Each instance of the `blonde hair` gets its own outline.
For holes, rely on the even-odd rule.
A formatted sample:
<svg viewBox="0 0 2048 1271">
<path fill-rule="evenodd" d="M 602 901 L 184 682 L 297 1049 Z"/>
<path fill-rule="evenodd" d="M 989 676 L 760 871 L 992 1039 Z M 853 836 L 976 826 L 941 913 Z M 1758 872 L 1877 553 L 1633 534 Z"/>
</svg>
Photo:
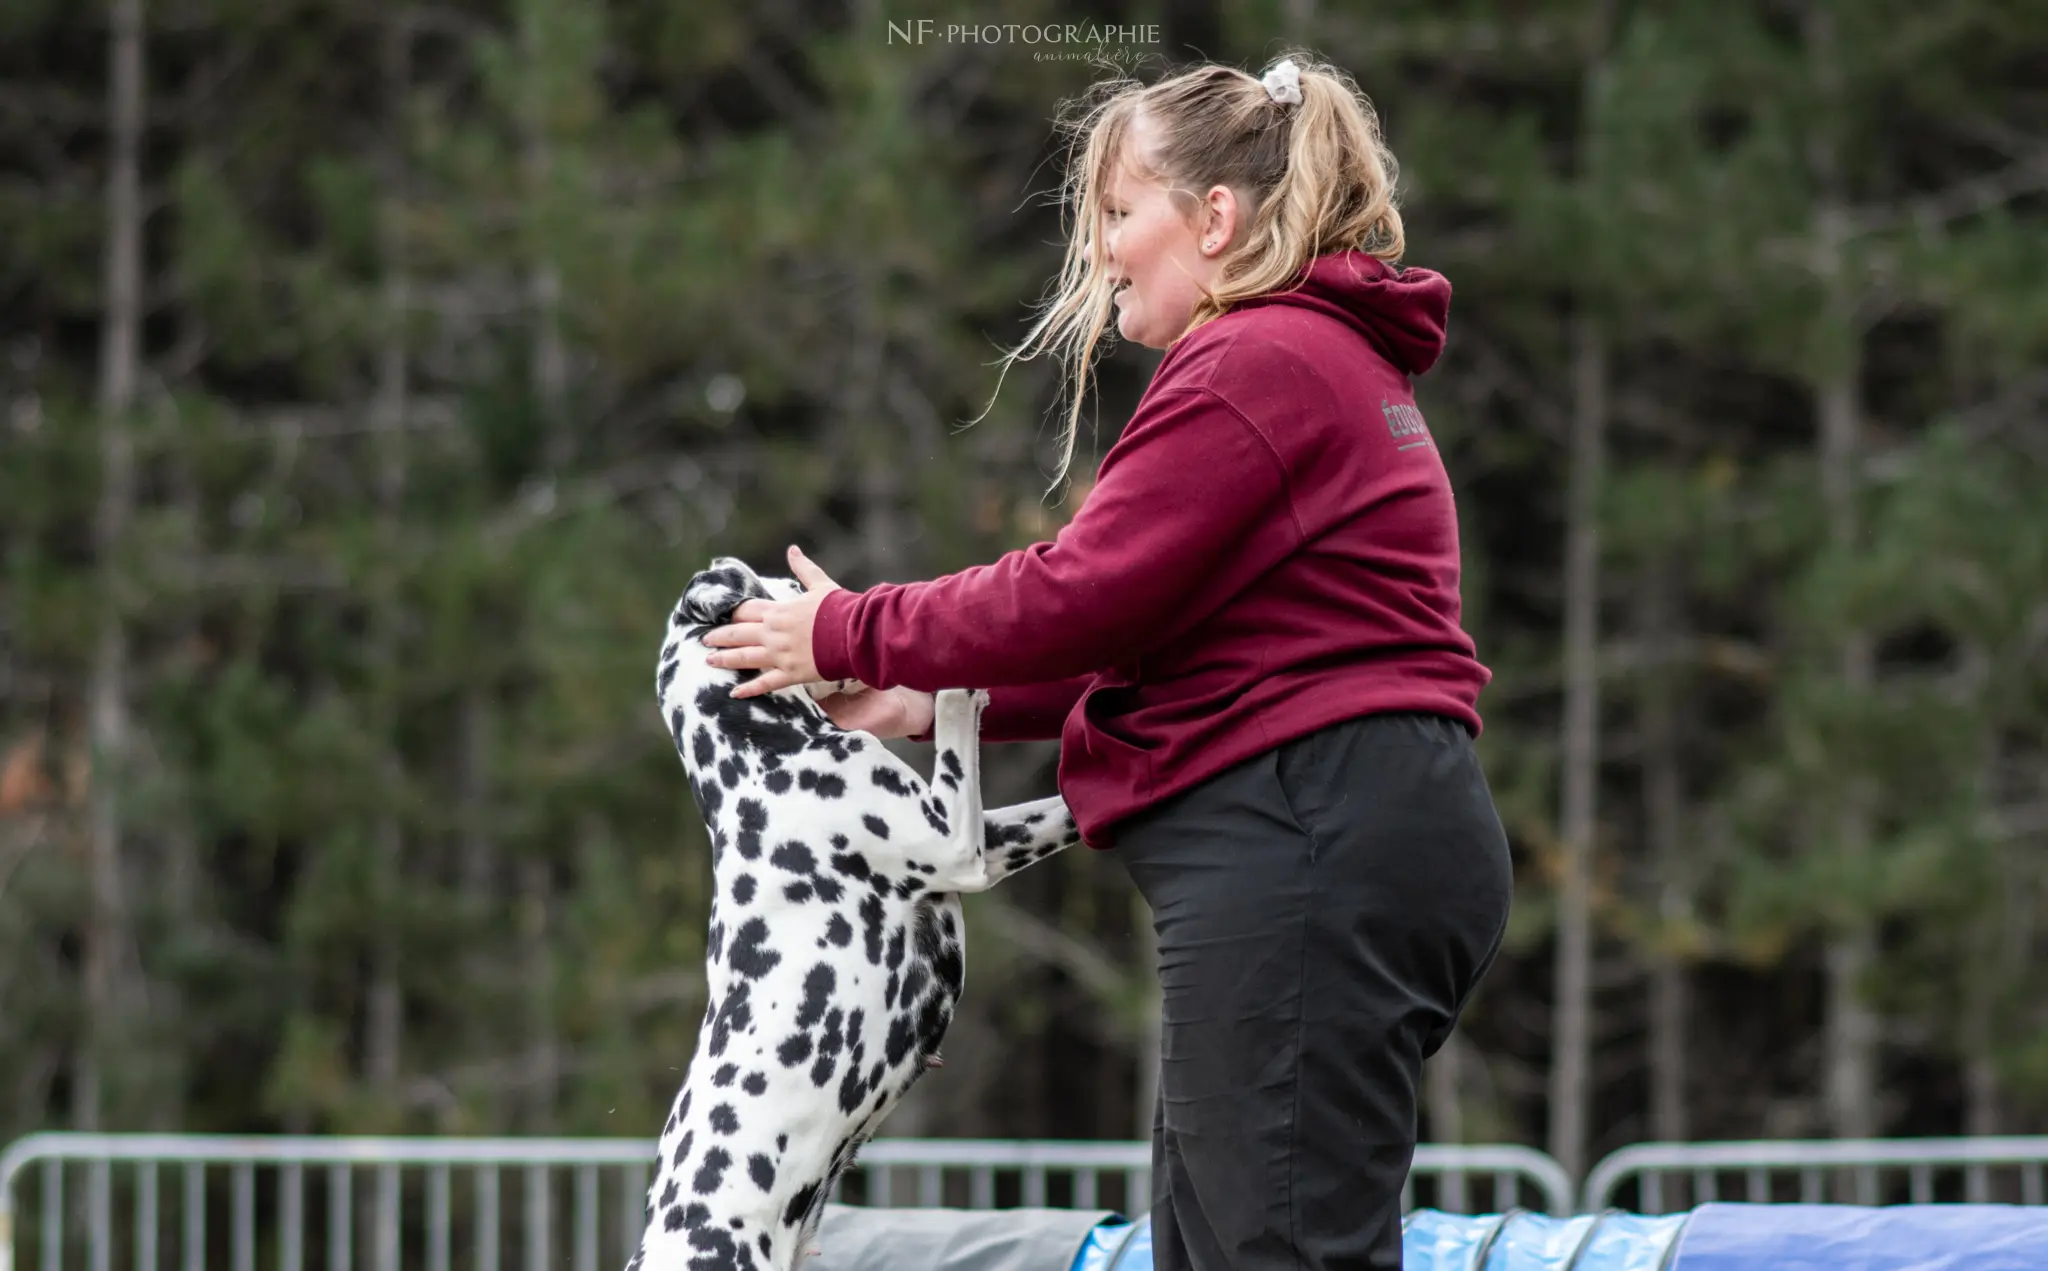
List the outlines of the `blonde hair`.
<svg viewBox="0 0 2048 1271">
<path fill-rule="evenodd" d="M 1294 285 L 1313 258 L 1341 250 L 1360 250 L 1391 264 L 1400 261 L 1406 242 L 1395 195 L 1399 166 L 1384 141 L 1375 110 L 1345 71 L 1298 53 L 1301 102 L 1283 105 L 1271 96 L 1260 79 L 1223 64 L 1198 67 L 1149 86 L 1124 78 L 1103 81 L 1069 106 L 1061 125 L 1069 137 L 1062 201 L 1068 244 L 1058 281 L 1022 342 L 1003 356 L 1002 367 L 1049 352 L 1062 364 L 1069 401 L 1055 489 L 1067 475 L 1096 353 L 1114 312 L 1102 241 L 1103 191 L 1119 161 L 1144 178 L 1163 183 L 1186 203 L 1191 220 L 1209 188 L 1231 187 L 1248 211 L 1223 258 L 1215 289 L 1206 291 L 1182 336 L 1230 310 L 1238 302 Z M 1157 140 L 1152 154 L 1125 153 L 1133 122 L 1143 112 Z"/>
</svg>

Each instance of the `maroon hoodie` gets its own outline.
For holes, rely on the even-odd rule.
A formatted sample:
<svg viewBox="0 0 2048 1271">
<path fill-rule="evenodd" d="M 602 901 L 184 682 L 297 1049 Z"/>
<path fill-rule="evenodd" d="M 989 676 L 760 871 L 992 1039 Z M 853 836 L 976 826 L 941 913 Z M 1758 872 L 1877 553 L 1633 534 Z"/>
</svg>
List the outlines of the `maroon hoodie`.
<svg viewBox="0 0 2048 1271">
<path fill-rule="evenodd" d="M 1459 546 L 1452 487 L 1411 391 L 1409 376 L 1428 370 L 1443 349 L 1450 288 L 1443 276 L 1415 267 L 1397 273 L 1368 255 L 1350 252 L 1315 259 L 1298 289 L 1244 302 L 1181 339 L 1167 352 L 1077 516 L 1052 540 L 931 582 L 830 593 L 818 610 L 813 649 L 821 676 L 926 690 L 975 685 L 992 690 L 982 734 L 990 741 L 1061 737 L 1059 786 L 1091 846 L 1108 847 L 1114 822 L 1254 755 L 1336 722 L 1376 712 L 1425 711 L 1453 717 L 1478 734 L 1477 696 L 1490 677 L 1460 625 Z"/>
</svg>

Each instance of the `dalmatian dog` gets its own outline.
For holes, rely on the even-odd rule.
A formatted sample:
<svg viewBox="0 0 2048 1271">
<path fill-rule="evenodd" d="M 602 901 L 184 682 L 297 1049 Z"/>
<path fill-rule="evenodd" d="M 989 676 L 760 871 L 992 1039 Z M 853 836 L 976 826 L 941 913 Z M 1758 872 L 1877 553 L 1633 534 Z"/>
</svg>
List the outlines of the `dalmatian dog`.
<svg viewBox="0 0 2048 1271">
<path fill-rule="evenodd" d="M 789 1271 L 804 1264 L 833 1185 L 894 1106 L 936 1059 L 964 981 L 964 928 L 959 893 L 981 890 L 1079 840 L 1072 818 L 1058 797 L 985 813 L 981 804 L 977 733 L 985 692 L 940 692 L 935 709 L 936 777 L 930 785 L 873 737 L 834 726 L 805 687 L 734 700 L 729 690 L 752 673 L 712 668 L 701 637 L 748 598 L 789 599 L 803 590 L 793 579 L 759 577 L 738 559 L 720 558 L 690 582 L 670 618 L 656 676 L 660 705 L 710 832 L 715 890 L 707 943 L 708 1001 L 694 1056 L 661 1135 L 646 1229 L 627 1271 Z"/>
</svg>

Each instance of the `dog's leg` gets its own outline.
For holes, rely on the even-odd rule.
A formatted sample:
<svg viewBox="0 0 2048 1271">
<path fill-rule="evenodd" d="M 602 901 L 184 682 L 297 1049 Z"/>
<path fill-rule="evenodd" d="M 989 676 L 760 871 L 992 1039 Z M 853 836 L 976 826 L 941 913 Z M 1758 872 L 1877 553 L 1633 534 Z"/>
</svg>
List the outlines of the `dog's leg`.
<svg viewBox="0 0 2048 1271">
<path fill-rule="evenodd" d="M 979 855 L 981 837 L 976 831 L 983 817 L 979 764 L 979 721 L 989 695 L 983 690 L 943 690 L 936 697 L 933 737 L 936 749 L 931 789 L 947 824 L 948 853 L 963 856 Z"/>
<path fill-rule="evenodd" d="M 1004 878 L 1082 841 L 1074 820 L 1063 798 L 1056 796 L 986 812 L 984 819 L 984 873 L 989 887 Z"/>
<path fill-rule="evenodd" d="M 932 862 L 939 872 L 927 881 L 936 890 L 977 890 L 985 886 L 978 734 L 980 715 L 988 700 L 986 691 L 944 690 L 936 695 L 933 735 L 936 752 L 930 790 L 938 817 L 933 828 L 942 828 L 943 838 L 936 848 Z"/>
<path fill-rule="evenodd" d="M 939 694 L 935 710 L 934 737 L 937 751 L 931 788 L 948 829 L 941 877 L 932 879 L 933 886 L 960 891 L 977 891 L 1080 840 L 1073 819 L 1062 798 L 1054 797 L 984 813 L 981 800 L 978 731 L 980 714 L 987 701 L 986 693 L 949 690 Z"/>
</svg>

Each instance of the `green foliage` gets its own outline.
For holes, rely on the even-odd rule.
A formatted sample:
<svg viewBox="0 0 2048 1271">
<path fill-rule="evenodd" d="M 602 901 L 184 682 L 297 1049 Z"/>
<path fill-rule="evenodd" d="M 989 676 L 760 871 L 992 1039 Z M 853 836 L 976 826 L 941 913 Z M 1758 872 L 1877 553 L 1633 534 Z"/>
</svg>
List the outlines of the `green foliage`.
<svg viewBox="0 0 2048 1271">
<path fill-rule="evenodd" d="M 105 245 L 104 32 L 53 3 L 3 6 L 0 70 L 35 108 L 0 116 L 0 967 L 0 1136 L 59 1123 L 85 1023 L 77 949 L 91 919 L 85 845 L 94 780 L 118 792 L 135 1019 L 108 1121 L 198 1128 L 646 1134 L 658 1123 L 701 1015 L 708 846 L 650 694 L 661 624 L 682 583 L 714 553 L 774 562 L 796 540 L 850 585 L 934 576 L 1051 535 L 1071 509 L 1039 498 L 1053 447 L 1051 369 L 991 370 L 1058 261 L 1052 107 L 1096 72 L 1015 46 L 896 45 L 867 17 L 627 0 L 528 0 L 426 7 L 219 0 L 151 18 L 141 405 L 121 421 L 97 414 Z M 1951 1120 L 1949 1072 L 1988 1056 L 2013 1117 L 2048 1106 L 2048 1025 L 2038 936 L 2048 712 L 2048 472 L 2038 368 L 2048 333 L 2048 253 L 2026 94 L 2048 32 L 2025 5 L 1816 4 L 1817 26 L 1778 5 L 1396 2 L 1364 11 L 1266 1 L 1223 7 L 1219 57 L 1252 67 L 1299 43 L 1351 69 L 1378 105 L 1400 159 L 1411 260 L 1456 283 L 1451 351 L 1418 391 L 1459 488 L 1468 624 L 1494 673 L 1481 745 L 1523 887 L 1500 962 L 1464 1030 L 1490 1085 L 1467 1124 L 1534 1136 L 1558 850 L 1561 566 L 1575 314 L 1597 315 L 1609 353 L 1610 452 L 1597 512 L 1602 541 L 1603 824 L 1594 909 L 1620 983 L 1662 956 L 1753 993 L 1699 1004 L 1698 1131 L 1749 1136 L 1746 1096 L 1713 1072 L 1762 1016 L 1796 1054 L 1817 1023 L 1789 990 L 1815 977 L 1817 945 L 1850 929 L 1882 934 L 1866 998 L 1900 1022 L 1934 1114 Z M 947 1066 L 895 1129 L 1127 1136 L 1152 991 L 1129 889 L 1110 856 L 1075 852 L 975 902 L 963 1046 L 991 1062 Z M 1815 401 L 1847 382 L 1865 423 L 1847 538 L 1829 532 Z M 97 639 L 110 611 L 126 632 L 131 748 L 96 768 L 86 740 Z M 1683 806 L 1677 862 L 1648 843 L 1651 703 L 1671 703 Z M 135 503 L 111 554 L 95 545 L 110 426 L 134 443 Z M 1048 788 L 1048 747 L 991 748 L 990 789 L 1025 798 Z M 1055 0 L 935 5 L 933 20 L 1093 21 Z M 1126 349 L 1104 363 L 1103 450 L 1154 363 Z M 1609 1050 L 1635 1045 L 1642 996 L 1632 987 L 1600 997 Z M 1632 1084 L 1597 1092 L 1602 1134 L 1635 1123 Z M 1874 687 L 1850 687 L 1840 653 L 1859 638 L 1873 650 Z"/>
</svg>

